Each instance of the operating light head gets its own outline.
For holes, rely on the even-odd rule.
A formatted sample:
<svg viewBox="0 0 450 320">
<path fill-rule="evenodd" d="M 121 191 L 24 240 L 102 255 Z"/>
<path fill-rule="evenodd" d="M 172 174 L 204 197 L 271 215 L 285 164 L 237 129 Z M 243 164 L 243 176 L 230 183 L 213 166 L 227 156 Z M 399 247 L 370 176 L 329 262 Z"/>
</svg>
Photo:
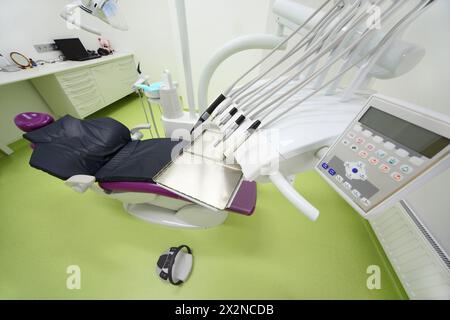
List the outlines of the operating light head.
<svg viewBox="0 0 450 320">
<path fill-rule="evenodd" d="M 81 12 L 90 14 L 98 18 L 118 30 L 127 31 L 128 27 L 126 21 L 118 9 L 118 0 L 76 0 L 66 6 L 61 14 L 61 17 L 68 22 L 86 31 L 99 35 L 101 35 L 100 31 L 85 24 L 82 18 Z"/>
</svg>

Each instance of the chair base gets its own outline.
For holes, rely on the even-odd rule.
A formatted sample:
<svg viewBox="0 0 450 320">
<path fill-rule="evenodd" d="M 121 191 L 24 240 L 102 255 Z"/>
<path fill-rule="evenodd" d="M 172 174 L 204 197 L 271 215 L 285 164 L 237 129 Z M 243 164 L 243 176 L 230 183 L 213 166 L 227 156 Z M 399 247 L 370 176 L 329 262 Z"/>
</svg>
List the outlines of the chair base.
<svg viewBox="0 0 450 320">
<path fill-rule="evenodd" d="M 187 205 L 177 211 L 164 208 L 147 203 L 140 203 L 136 204 L 128 203 L 124 203 L 124 209 L 133 216 L 148 222 L 175 228 L 196 229 L 203 229 L 210 228 L 221 225 L 228 218 L 228 213 L 224 211 L 215 212 L 195 204 Z"/>
</svg>

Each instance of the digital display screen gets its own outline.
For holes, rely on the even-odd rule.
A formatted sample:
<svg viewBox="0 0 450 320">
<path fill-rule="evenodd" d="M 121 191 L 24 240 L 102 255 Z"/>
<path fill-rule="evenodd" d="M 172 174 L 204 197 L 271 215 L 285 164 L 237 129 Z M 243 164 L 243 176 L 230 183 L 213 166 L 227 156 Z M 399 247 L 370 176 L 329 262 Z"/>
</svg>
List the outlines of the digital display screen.
<svg viewBox="0 0 450 320">
<path fill-rule="evenodd" d="M 394 116 L 372 107 L 371 106 L 359 121 L 366 126 L 391 139 L 395 142 L 404 146 L 430 159 L 446 147 L 449 143 L 449 139 Z"/>
</svg>

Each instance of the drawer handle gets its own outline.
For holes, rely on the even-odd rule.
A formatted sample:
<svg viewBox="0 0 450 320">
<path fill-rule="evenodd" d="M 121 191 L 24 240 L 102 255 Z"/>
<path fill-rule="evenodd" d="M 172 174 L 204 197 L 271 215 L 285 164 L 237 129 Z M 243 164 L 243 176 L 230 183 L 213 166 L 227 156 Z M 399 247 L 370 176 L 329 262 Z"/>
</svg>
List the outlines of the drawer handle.
<svg viewBox="0 0 450 320">
<path fill-rule="evenodd" d="M 83 87 L 76 89 L 68 89 L 64 90 L 68 93 L 73 94 L 82 94 L 88 92 L 94 91 L 97 89 L 91 85 L 91 84 L 88 86 Z"/>
<path fill-rule="evenodd" d="M 85 72 L 81 74 L 69 75 L 63 75 L 58 78 L 61 80 L 66 81 L 70 81 L 90 76 L 89 72 Z"/>
<path fill-rule="evenodd" d="M 99 98 L 98 98 L 89 104 L 85 104 L 78 107 L 77 109 L 86 111 L 90 111 L 91 108 L 97 105 L 102 103 L 102 100 Z"/>
</svg>

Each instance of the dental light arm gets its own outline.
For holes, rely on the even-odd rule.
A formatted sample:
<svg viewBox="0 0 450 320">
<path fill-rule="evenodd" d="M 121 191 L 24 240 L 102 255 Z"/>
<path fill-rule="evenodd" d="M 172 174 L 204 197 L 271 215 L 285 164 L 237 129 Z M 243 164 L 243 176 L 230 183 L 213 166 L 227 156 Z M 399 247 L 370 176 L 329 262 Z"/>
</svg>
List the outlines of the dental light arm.
<svg viewBox="0 0 450 320">
<path fill-rule="evenodd" d="M 76 0 L 66 6 L 60 16 L 69 23 L 86 31 L 97 35 L 101 35 L 100 31 L 82 22 L 81 15 L 81 11 L 92 15 L 115 28 L 119 30 L 126 31 L 128 30 L 127 24 L 118 11 L 117 4 L 118 0 Z"/>
</svg>

